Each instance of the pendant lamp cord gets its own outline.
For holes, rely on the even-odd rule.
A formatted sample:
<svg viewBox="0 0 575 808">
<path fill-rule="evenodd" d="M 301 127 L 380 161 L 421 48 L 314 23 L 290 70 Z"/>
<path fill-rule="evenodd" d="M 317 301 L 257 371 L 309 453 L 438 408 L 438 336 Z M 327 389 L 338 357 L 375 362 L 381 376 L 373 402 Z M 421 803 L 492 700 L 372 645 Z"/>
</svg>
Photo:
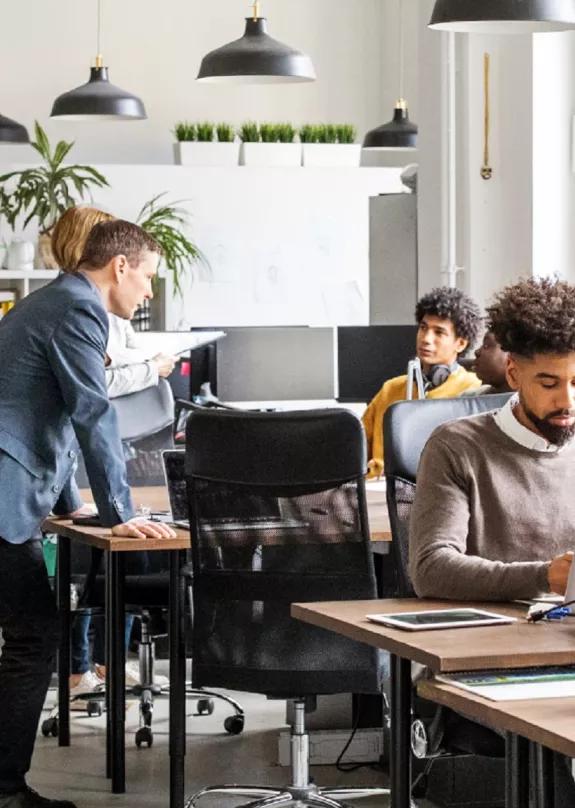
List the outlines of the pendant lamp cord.
<svg viewBox="0 0 575 808">
<path fill-rule="evenodd" d="M 402 0 L 398 0 L 399 4 L 399 58 L 399 69 L 400 75 L 399 88 L 400 92 L 399 97 L 403 102 L 404 96 L 404 29 L 403 8 L 403 4 Z"/>
<path fill-rule="evenodd" d="M 253 18 L 254 22 L 257 22 L 259 18 L 260 5 L 259 0 L 254 0 L 253 7 Z"/>
<path fill-rule="evenodd" d="M 490 57 L 488 53 L 484 53 L 484 157 L 483 164 L 481 168 L 481 177 L 485 180 L 491 179 L 493 172 L 490 162 L 489 149 L 490 121 Z"/>
</svg>

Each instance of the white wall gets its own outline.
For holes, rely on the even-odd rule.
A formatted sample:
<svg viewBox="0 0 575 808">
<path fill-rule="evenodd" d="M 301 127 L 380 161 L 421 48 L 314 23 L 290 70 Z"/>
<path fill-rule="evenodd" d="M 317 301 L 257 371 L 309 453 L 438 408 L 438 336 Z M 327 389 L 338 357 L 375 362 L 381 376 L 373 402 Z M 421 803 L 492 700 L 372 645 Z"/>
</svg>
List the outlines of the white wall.
<svg viewBox="0 0 575 808">
<path fill-rule="evenodd" d="M 534 158 L 533 181 L 533 272 L 541 276 L 558 274 L 571 281 L 575 281 L 575 177 L 572 160 L 572 134 L 575 109 L 575 34 L 570 32 L 534 37 L 533 149 Z"/>
<path fill-rule="evenodd" d="M 262 9 L 274 37 L 307 51 L 313 58 L 319 80 L 309 85 L 279 85 L 268 87 L 229 87 L 198 84 L 195 79 L 203 54 L 241 35 L 250 7 L 235 0 L 115 0 L 102 0 L 102 49 L 112 82 L 144 98 L 150 120 L 143 122 L 76 124 L 48 120 L 55 96 L 87 81 L 96 51 L 96 0 L 20 0 L 3 7 L 0 64 L 4 80 L 0 89 L 0 111 L 30 127 L 37 117 L 51 136 L 78 140 L 73 155 L 75 160 L 99 163 L 172 163 L 171 130 L 178 119 L 228 120 L 239 125 L 244 119 L 291 120 L 294 124 L 322 120 L 356 123 L 360 137 L 370 128 L 390 118 L 397 89 L 397 0 L 263 0 Z M 412 30 L 419 0 L 404 0 L 406 19 L 406 89 L 414 119 L 417 114 L 416 73 L 417 42 Z M 30 160 L 28 147 L 11 147 L 11 157 L 0 156 L 0 163 Z"/>
</svg>

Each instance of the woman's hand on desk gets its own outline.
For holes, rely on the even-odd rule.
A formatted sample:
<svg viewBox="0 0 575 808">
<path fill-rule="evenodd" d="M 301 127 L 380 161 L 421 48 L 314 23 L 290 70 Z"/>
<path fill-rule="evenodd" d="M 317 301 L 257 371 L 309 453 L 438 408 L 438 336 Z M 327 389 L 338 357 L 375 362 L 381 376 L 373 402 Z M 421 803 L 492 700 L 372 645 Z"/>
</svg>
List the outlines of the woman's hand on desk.
<svg viewBox="0 0 575 808">
<path fill-rule="evenodd" d="M 129 538 L 137 538 L 141 539 L 148 538 L 162 539 L 175 538 L 177 534 L 170 526 L 160 522 L 152 522 L 144 518 L 136 518 L 125 523 L 113 527 L 111 531 L 114 536 Z"/>
</svg>

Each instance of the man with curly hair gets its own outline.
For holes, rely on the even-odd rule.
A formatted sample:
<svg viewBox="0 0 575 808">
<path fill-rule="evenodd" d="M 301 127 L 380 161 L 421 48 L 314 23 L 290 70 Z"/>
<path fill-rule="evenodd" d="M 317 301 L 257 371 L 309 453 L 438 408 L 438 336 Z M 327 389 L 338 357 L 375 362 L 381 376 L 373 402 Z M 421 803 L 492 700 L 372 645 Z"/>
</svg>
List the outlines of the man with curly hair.
<svg viewBox="0 0 575 808">
<path fill-rule="evenodd" d="M 416 353 L 421 362 L 424 376 L 426 398 L 452 398 L 471 388 L 479 387 L 480 383 L 477 377 L 458 364 L 458 358 L 476 343 L 482 324 L 480 308 L 471 298 L 455 288 L 443 287 L 434 289 L 417 302 L 415 315 L 418 326 Z M 362 418 L 368 445 L 369 477 L 373 478 L 381 475 L 383 471 L 383 421 L 386 410 L 393 403 L 406 399 L 408 377 L 404 375 L 387 381 L 369 405 Z"/>
<path fill-rule="evenodd" d="M 426 445 L 419 468 L 417 492 L 410 527 L 410 573 L 416 593 L 422 597 L 440 597 L 460 600 L 501 601 L 535 597 L 550 592 L 564 595 L 571 566 L 575 523 L 575 498 L 571 495 L 575 480 L 575 286 L 562 281 L 529 279 L 503 289 L 488 310 L 490 330 L 503 350 L 508 352 L 507 381 L 515 394 L 502 410 L 451 422 L 436 429 Z"/>
</svg>

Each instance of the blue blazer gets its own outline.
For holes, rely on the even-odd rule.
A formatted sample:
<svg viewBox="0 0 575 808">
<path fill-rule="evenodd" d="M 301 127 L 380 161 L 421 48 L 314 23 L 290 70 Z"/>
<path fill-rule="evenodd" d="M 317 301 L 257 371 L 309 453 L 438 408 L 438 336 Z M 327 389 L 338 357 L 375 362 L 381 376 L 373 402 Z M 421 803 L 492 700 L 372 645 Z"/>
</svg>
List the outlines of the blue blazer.
<svg viewBox="0 0 575 808">
<path fill-rule="evenodd" d="M 52 511 L 56 514 L 70 513 L 83 504 L 74 480 L 75 462 L 79 446 L 82 450 L 90 483 L 103 526 L 111 526 L 125 522 L 134 515 L 115 412 L 109 401 L 105 377 L 105 359 L 108 336 L 108 316 L 98 289 L 86 275 L 61 274 L 58 278 L 19 302 L 0 322 L 0 538 L 17 545 L 38 534 L 43 520 Z"/>
</svg>

